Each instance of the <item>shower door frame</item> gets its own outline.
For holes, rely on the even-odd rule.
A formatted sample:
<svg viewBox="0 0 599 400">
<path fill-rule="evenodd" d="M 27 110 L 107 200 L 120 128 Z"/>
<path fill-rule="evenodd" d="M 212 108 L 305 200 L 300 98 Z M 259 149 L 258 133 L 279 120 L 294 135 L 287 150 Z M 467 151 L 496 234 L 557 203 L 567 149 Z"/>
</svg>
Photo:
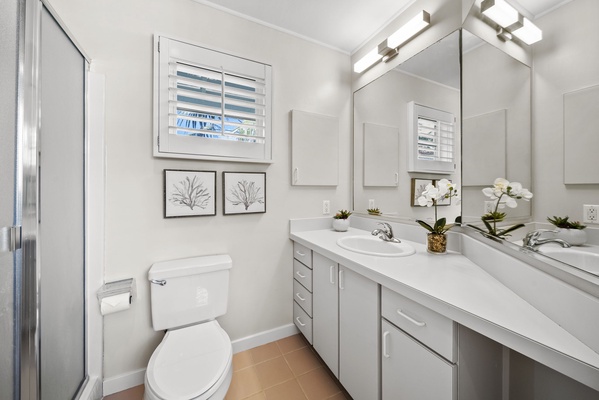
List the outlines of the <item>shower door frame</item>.
<svg viewBox="0 0 599 400">
<path fill-rule="evenodd" d="M 85 378 L 74 398 L 100 398 L 102 394 L 102 373 L 101 368 L 102 346 L 102 318 L 99 311 L 90 306 L 88 293 L 101 285 L 103 258 L 104 176 L 103 139 L 103 76 L 89 73 L 90 59 L 52 8 L 45 0 L 18 0 L 18 37 L 17 120 L 15 146 L 15 224 L 20 230 L 20 247 L 14 250 L 17 286 L 15 308 L 15 349 L 14 370 L 15 375 L 14 400 L 36 400 L 40 398 L 40 280 L 39 238 L 38 233 L 39 198 L 39 149 L 41 126 L 40 114 L 41 104 L 40 86 L 41 34 L 41 15 L 44 8 L 49 12 L 85 60 L 85 122 L 84 131 L 85 165 L 84 169 L 85 189 L 85 297 L 84 322 L 85 326 L 84 371 Z M 91 116 L 102 128 L 90 128 L 88 121 Z M 90 110 L 89 104 L 91 99 L 97 110 Z M 95 131 L 95 138 L 90 140 L 90 131 Z M 90 190 L 97 196 L 93 199 L 89 197 Z M 90 210 L 99 216 L 91 218 Z M 94 331 L 90 340 L 90 326 Z M 97 257 L 93 262 L 90 257 Z"/>
</svg>

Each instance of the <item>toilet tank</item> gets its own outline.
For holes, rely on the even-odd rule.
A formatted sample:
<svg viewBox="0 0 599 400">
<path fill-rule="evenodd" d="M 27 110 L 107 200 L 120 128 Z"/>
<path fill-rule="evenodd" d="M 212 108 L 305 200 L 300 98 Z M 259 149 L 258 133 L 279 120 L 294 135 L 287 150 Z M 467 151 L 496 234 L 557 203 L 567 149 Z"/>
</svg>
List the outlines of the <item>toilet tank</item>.
<svg viewBox="0 0 599 400">
<path fill-rule="evenodd" d="M 161 330 L 170 329 L 214 319 L 226 313 L 228 294 L 229 270 L 232 266 L 232 261 L 229 255 L 211 255 L 154 263 L 149 271 L 148 277 L 150 281 L 152 320 L 154 330 Z"/>
</svg>

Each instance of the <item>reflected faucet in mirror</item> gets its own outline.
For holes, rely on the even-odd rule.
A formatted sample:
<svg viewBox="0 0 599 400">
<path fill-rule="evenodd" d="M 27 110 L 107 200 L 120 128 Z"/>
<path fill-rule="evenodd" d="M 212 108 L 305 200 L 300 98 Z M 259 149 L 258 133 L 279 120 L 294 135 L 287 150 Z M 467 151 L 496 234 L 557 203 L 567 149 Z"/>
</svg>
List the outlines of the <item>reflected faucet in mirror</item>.
<svg viewBox="0 0 599 400">
<path fill-rule="evenodd" d="M 569 243 L 561 239 L 555 238 L 548 238 L 542 239 L 541 236 L 543 233 L 548 232 L 554 233 L 555 231 L 544 229 L 538 229 L 528 233 L 523 240 L 523 247 L 528 250 L 537 251 L 538 247 L 544 244 L 551 243 L 556 243 L 560 245 L 564 248 L 570 248 L 571 246 Z"/>
</svg>

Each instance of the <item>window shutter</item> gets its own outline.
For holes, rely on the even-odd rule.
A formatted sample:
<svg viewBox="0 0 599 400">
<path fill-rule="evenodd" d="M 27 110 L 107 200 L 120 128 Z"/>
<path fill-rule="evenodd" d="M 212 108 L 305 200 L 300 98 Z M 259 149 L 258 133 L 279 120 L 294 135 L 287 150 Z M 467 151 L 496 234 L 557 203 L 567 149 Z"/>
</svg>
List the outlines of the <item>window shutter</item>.
<svg viewBox="0 0 599 400">
<path fill-rule="evenodd" d="M 192 158 L 240 158 L 244 161 L 270 161 L 270 66 L 170 39 L 160 37 L 160 68 L 158 80 L 159 86 L 159 139 L 158 152 L 176 156 L 188 156 Z"/>
</svg>

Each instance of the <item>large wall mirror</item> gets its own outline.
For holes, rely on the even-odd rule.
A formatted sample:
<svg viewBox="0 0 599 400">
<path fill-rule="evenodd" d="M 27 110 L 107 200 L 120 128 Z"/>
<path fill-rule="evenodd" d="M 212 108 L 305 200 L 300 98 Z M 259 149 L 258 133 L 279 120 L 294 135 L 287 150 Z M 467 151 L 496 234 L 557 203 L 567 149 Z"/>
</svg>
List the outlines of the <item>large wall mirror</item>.
<svg viewBox="0 0 599 400">
<path fill-rule="evenodd" d="M 413 200 L 427 183 L 439 179 L 446 178 L 460 185 L 461 175 L 460 144 L 460 31 L 455 31 L 354 93 L 354 171 L 353 202 L 355 212 L 366 213 L 367 209 L 378 208 L 384 217 L 403 220 L 426 219 L 432 218 L 432 210 L 417 206 Z M 432 159 L 430 168 L 426 164 L 428 159 L 440 155 L 441 149 L 430 129 L 439 131 L 446 124 L 453 142 L 446 150 L 446 168 L 440 168 L 439 163 Z M 419 136 L 411 121 L 418 123 L 414 118 L 414 105 L 419 106 L 423 115 L 431 115 L 426 121 L 427 132 Z M 443 208 L 443 214 L 450 222 L 460 215 L 460 205 L 449 204 Z M 425 166 L 410 166 L 408 154 L 420 151 Z M 447 117 L 439 123 L 439 114 Z"/>
<path fill-rule="evenodd" d="M 575 221 L 582 218 L 582 204 L 593 204 L 599 193 L 599 183 L 574 184 L 566 180 L 569 153 L 564 128 L 568 123 L 563 101 L 569 94 L 599 87 L 599 53 L 591 50 L 597 47 L 596 22 L 593 17 L 599 9 L 599 3 L 586 0 L 567 2 L 535 21 L 544 31 L 544 39 L 532 48 L 523 44 L 498 41 L 493 28 L 484 21 L 480 13 L 480 0 L 476 0 L 460 30 L 453 33 L 354 92 L 354 170 L 353 203 L 355 213 L 365 214 L 368 208 L 379 208 L 384 219 L 407 221 L 432 218 L 431 210 L 414 206 L 413 197 L 419 186 L 436 179 L 447 178 L 458 184 L 462 195 L 462 205 L 451 204 L 439 210 L 449 221 L 460 215 L 466 223 L 477 223 L 485 212 L 485 197 L 480 190 L 493 184 L 494 179 L 500 177 L 519 182 L 535 194 L 531 202 L 519 201 L 517 208 L 502 210 L 508 213 L 507 223 L 531 222 L 530 226 L 517 232 L 511 239 L 515 242 L 528 229 L 553 227 L 545 224 L 547 216 L 568 215 Z M 412 102 L 455 115 L 455 170 L 447 172 L 413 171 L 409 166 L 409 106 Z M 599 270 L 591 272 L 573 258 L 565 260 L 555 256 L 555 260 L 562 262 L 564 271 L 596 281 Z M 587 230 L 592 246 L 599 248 L 599 231 L 591 224 Z M 570 29 L 568 25 L 575 17 L 577 29 Z M 595 162 L 586 157 L 585 165 Z M 530 71 L 534 59 L 535 71 Z"/>
</svg>

